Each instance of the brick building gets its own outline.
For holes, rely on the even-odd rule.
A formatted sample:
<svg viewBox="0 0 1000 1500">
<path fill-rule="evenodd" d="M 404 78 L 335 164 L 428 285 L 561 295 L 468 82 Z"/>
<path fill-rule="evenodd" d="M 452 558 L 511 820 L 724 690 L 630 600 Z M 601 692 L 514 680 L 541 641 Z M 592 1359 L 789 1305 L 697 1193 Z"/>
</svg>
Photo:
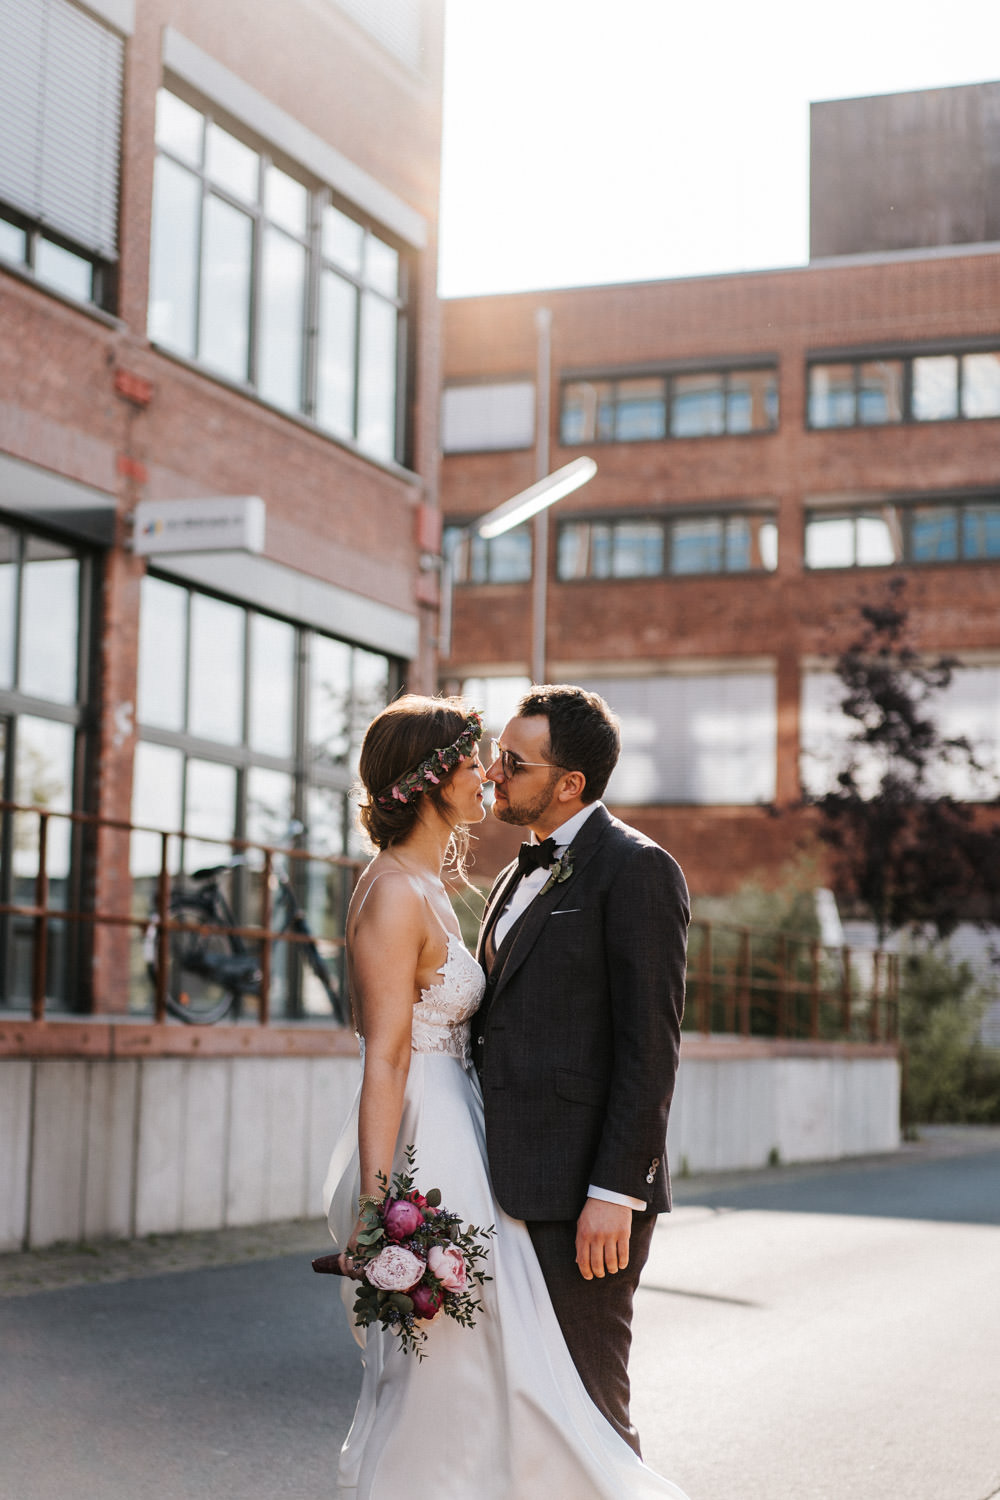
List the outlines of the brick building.
<svg viewBox="0 0 1000 1500">
<path fill-rule="evenodd" d="M 0 647 L 0 756 L 4 798 L 185 831 L 189 865 L 220 858 L 220 846 L 196 839 L 277 839 L 293 815 L 308 824 L 314 847 L 336 853 L 350 846 L 347 794 L 360 728 L 401 682 L 433 683 L 433 605 L 418 558 L 435 541 L 439 332 L 435 284 L 443 14 L 438 0 L 296 0 L 260 8 L 226 0 L 0 0 Z M 144 901 L 159 858 L 152 843 L 106 830 L 97 837 L 53 822 L 48 858 L 52 900 L 119 912 Z M 148 988 L 128 986 L 137 946 L 129 932 L 55 925 L 49 929 L 49 1007 L 114 1012 L 149 1004 Z M 37 860 L 34 822 L 4 817 L 3 901 L 30 901 Z M 26 1004 L 32 925 L 0 920 L 0 993 L 15 1010 Z M 215 524 L 221 497 L 234 525 L 209 550 L 157 548 L 156 538 Z M 150 505 L 140 537 L 132 519 L 140 501 Z"/>
<path fill-rule="evenodd" d="M 613 805 L 675 852 L 698 893 L 725 893 L 752 875 L 773 873 L 809 832 L 805 815 L 793 811 L 803 789 L 830 777 L 845 726 L 833 695 L 830 658 L 857 633 L 859 605 L 882 597 L 889 578 L 903 575 L 914 643 L 927 653 L 953 653 L 962 663 L 941 713 L 995 761 L 1000 742 L 1000 243 L 975 238 L 987 219 L 956 206 L 928 220 L 925 180 L 891 251 L 851 222 L 852 254 L 818 256 L 805 268 L 456 300 L 444 304 L 443 511 L 456 571 L 453 645 L 442 675 L 486 700 L 496 723 L 530 671 L 532 534 L 529 526 L 487 544 L 460 529 L 538 477 L 534 394 L 541 377 L 550 412 L 548 470 L 588 453 L 599 463 L 595 479 L 549 511 L 545 675 L 601 690 L 623 718 L 627 748 L 608 794 Z M 814 197 L 824 200 L 824 234 L 843 166 L 871 119 L 886 120 L 884 100 L 814 106 Z M 999 85 L 985 85 L 959 108 L 948 90 L 907 97 L 890 117 L 928 136 L 947 118 L 989 137 L 996 157 Z M 551 360 L 539 359 L 538 310 L 551 312 Z M 480 858 L 488 869 L 508 846 L 499 830 Z M 982 191 L 982 174 L 968 173 L 966 194 Z M 972 225 L 955 245 L 956 224 Z"/>
</svg>

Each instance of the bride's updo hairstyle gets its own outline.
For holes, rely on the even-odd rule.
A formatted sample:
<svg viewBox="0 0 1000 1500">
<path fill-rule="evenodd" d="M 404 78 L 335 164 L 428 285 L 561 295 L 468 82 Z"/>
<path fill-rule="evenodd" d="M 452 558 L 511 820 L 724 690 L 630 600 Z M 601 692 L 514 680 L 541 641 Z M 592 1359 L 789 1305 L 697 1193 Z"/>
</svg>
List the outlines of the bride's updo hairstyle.
<svg viewBox="0 0 1000 1500">
<path fill-rule="evenodd" d="M 441 771 L 436 781 L 422 778 L 420 792 L 407 795 L 405 801 L 392 791 L 434 753 L 452 746 L 468 727 L 471 711 L 460 698 L 436 698 L 407 694 L 392 702 L 372 721 L 365 735 L 358 766 L 362 795 L 359 810 L 359 823 L 377 849 L 384 850 L 406 839 L 418 822 L 420 802 L 429 802 L 446 817 L 444 799 L 451 770 Z M 469 753 L 476 748 L 472 740 Z"/>
</svg>

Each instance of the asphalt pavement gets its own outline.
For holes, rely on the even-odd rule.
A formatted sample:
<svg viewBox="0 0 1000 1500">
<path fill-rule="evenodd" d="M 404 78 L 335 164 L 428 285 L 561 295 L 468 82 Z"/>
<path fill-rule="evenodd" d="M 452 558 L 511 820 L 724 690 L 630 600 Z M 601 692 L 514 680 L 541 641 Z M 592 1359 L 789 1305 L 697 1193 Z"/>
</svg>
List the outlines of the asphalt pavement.
<svg viewBox="0 0 1000 1500">
<path fill-rule="evenodd" d="M 936 1130 L 892 1157 L 677 1182 L 675 1212 L 661 1222 L 636 1306 L 633 1362 L 634 1410 L 648 1461 L 682 1485 L 692 1500 L 992 1500 L 1000 1495 L 1000 1130 Z M 0 1500 L 315 1500 L 333 1495 L 337 1451 L 349 1424 L 361 1372 L 332 1279 L 312 1275 L 309 1257 L 325 1248 L 321 1223 L 298 1224 L 114 1245 L 67 1247 L 0 1259 Z M 421 1500 L 418 1460 L 410 1500 Z"/>
</svg>

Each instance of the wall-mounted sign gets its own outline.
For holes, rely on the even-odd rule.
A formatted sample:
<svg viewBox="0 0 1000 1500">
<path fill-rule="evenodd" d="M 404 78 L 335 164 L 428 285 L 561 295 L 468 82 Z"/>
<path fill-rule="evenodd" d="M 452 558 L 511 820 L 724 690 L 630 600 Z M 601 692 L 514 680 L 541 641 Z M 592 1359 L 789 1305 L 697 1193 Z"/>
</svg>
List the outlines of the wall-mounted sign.
<svg viewBox="0 0 1000 1500">
<path fill-rule="evenodd" d="M 139 555 L 241 550 L 254 553 L 263 552 L 265 531 L 265 503 L 259 496 L 234 496 L 194 499 L 138 502 L 135 510 L 132 550 Z"/>
</svg>

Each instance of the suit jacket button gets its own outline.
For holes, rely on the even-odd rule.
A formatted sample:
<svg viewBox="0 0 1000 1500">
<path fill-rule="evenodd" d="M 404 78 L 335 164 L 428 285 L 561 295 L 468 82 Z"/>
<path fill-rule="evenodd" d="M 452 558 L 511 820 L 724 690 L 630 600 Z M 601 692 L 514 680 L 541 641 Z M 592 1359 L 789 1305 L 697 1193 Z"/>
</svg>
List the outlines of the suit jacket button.
<svg viewBox="0 0 1000 1500">
<path fill-rule="evenodd" d="M 653 1185 L 655 1173 L 651 1172 L 647 1174 L 646 1179 L 647 1184 Z"/>
<path fill-rule="evenodd" d="M 476 1045 L 480 1046 L 484 1045 L 484 1039 L 483 1035 L 476 1038 Z"/>
</svg>

